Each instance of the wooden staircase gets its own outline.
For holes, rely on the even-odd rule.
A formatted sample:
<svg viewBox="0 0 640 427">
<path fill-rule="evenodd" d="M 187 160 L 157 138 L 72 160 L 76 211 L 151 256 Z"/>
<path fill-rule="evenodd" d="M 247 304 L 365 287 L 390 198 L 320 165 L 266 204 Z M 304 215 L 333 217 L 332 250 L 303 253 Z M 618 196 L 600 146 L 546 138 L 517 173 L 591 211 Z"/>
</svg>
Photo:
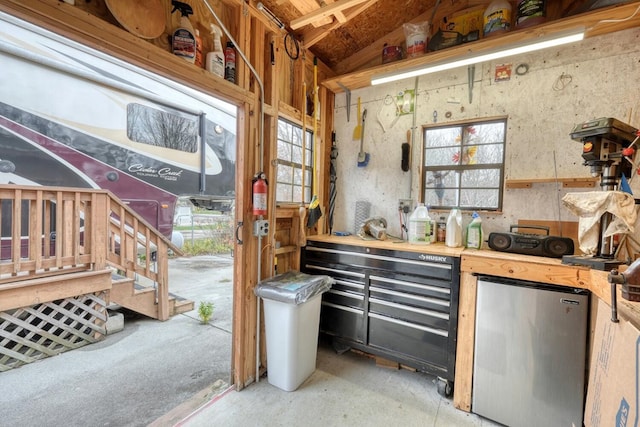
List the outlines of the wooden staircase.
<svg viewBox="0 0 640 427">
<path fill-rule="evenodd" d="M 155 319 L 166 320 L 170 317 L 193 309 L 193 303 L 169 293 L 168 272 L 169 252 L 182 255 L 179 249 L 109 191 L 54 187 L 39 187 L 8 185 L 0 185 L 0 312 L 89 293 L 105 292 L 106 304 L 114 303 Z"/>
<path fill-rule="evenodd" d="M 155 286 L 146 286 L 139 283 L 133 279 L 122 276 L 116 274 L 112 274 L 112 285 L 110 294 L 112 302 L 116 304 L 152 318 L 157 318 L 158 313 L 157 306 L 157 290 Z M 186 299 L 174 294 L 169 293 L 169 306 L 170 316 L 172 316 L 193 310 L 194 306 L 194 302 Z"/>
<path fill-rule="evenodd" d="M 169 293 L 168 274 L 169 250 L 181 256 L 180 251 L 166 238 L 108 191 L 51 187 L 0 185 L 0 371 L 94 342 L 104 336 L 109 304 L 116 304 L 155 319 L 166 320 L 174 315 L 192 310 L 194 303 Z"/>
</svg>

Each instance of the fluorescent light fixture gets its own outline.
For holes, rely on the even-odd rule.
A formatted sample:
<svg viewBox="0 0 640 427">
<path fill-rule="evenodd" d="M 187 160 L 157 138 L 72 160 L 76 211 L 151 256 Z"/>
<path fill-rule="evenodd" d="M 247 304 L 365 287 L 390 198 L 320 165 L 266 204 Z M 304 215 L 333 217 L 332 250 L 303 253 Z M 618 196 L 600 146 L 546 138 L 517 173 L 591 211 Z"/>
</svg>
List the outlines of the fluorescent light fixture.
<svg viewBox="0 0 640 427">
<path fill-rule="evenodd" d="M 418 76 L 452 69 L 502 58 L 575 42 L 582 40 L 584 37 L 584 28 L 578 28 L 573 30 L 540 37 L 523 42 L 505 46 L 501 48 L 489 50 L 485 52 L 473 53 L 466 55 L 459 59 L 439 61 L 403 71 L 386 73 L 372 78 L 371 83 L 373 85 L 383 84 L 399 80 Z"/>
</svg>

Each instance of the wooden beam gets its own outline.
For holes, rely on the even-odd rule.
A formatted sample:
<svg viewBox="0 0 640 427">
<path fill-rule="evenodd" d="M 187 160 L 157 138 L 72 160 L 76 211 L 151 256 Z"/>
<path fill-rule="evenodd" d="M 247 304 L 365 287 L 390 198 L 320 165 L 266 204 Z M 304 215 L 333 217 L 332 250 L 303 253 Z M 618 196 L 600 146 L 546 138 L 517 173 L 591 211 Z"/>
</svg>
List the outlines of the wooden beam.
<svg viewBox="0 0 640 427">
<path fill-rule="evenodd" d="M 291 29 L 295 30 L 321 19 L 331 16 L 338 12 L 342 12 L 345 9 L 355 6 L 369 0 L 338 0 L 338 1 L 330 5 L 321 8 L 311 13 L 291 21 L 290 24 Z"/>
<path fill-rule="evenodd" d="M 337 11 L 339 12 L 334 13 L 334 16 L 337 21 L 342 24 L 346 23 L 348 20 L 342 11 Z M 335 0 L 320 0 L 321 7 L 322 6 L 329 5 L 334 3 Z"/>
<path fill-rule="evenodd" d="M 456 408 L 466 412 L 471 412 L 471 394 L 473 374 L 473 359 L 475 340 L 475 327 L 477 287 L 477 277 L 470 273 L 463 271 L 460 275 L 460 283 L 457 340 L 456 357 L 456 366 L 455 373 L 453 403 Z"/>
<path fill-rule="evenodd" d="M 316 0 L 284 0 L 277 3 L 282 4 L 288 2 L 299 12 L 301 16 L 309 14 L 319 9 L 320 6 Z M 326 17 L 326 18 L 318 20 L 312 23 L 313 27 L 317 28 L 326 25 L 331 24 L 334 20 L 330 17 Z"/>
<path fill-rule="evenodd" d="M 516 188 L 531 188 L 533 184 L 542 183 L 561 183 L 564 188 L 571 188 L 594 187 L 599 178 L 595 177 L 577 178 L 541 178 L 519 179 L 507 179 L 504 186 L 511 189 Z"/>
<path fill-rule="evenodd" d="M 337 21 L 328 26 L 307 31 L 302 33 L 302 38 L 304 41 L 306 49 L 317 43 L 328 35 L 334 30 L 342 26 L 340 22 Z M 366 4 L 362 4 L 352 9 L 345 14 L 347 21 L 352 19 L 374 4 L 378 2 L 378 0 L 372 0 Z"/>
<path fill-rule="evenodd" d="M 6 311 L 71 297 L 99 292 L 111 289 L 111 270 L 106 269 L 98 271 L 86 271 L 62 274 L 17 281 L 0 287 L 0 311 Z"/>
<path fill-rule="evenodd" d="M 636 27 L 640 25 L 640 15 L 633 16 L 636 10 L 640 5 L 640 1 L 633 2 L 596 10 L 592 12 L 553 21 L 547 24 L 519 30 L 515 30 L 500 36 L 491 37 L 434 52 L 427 53 L 419 57 L 406 59 L 331 78 L 320 83 L 335 93 L 343 92 L 338 82 L 351 90 L 370 86 L 372 77 L 389 72 L 398 72 L 440 61 L 453 60 L 470 53 L 483 53 L 537 38 L 579 28 L 587 28 L 586 37 L 601 35 Z"/>
</svg>

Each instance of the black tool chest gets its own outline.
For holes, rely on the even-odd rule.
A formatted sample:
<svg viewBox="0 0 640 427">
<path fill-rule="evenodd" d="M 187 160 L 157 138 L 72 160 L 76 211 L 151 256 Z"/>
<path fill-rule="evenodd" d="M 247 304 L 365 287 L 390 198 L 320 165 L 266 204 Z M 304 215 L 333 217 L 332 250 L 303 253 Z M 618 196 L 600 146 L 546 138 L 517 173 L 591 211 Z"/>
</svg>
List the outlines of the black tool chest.
<svg viewBox="0 0 640 427">
<path fill-rule="evenodd" d="M 438 391 L 449 396 L 454 376 L 456 345 L 460 258 L 430 253 L 375 248 L 363 246 L 314 241 L 308 241 L 302 253 L 301 271 L 311 274 L 325 274 L 334 278 L 335 282 L 330 291 L 323 293 L 320 324 L 320 331 L 333 337 L 336 342 L 395 361 L 439 377 Z"/>
</svg>

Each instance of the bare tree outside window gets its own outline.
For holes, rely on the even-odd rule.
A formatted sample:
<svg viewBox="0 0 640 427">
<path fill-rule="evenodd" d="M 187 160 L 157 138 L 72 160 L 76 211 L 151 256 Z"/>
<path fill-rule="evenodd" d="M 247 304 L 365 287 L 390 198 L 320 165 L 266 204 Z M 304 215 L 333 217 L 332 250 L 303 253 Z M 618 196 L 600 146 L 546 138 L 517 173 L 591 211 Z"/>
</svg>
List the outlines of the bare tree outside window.
<svg viewBox="0 0 640 427">
<path fill-rule="evenodd" d="M 127 136 L 133 141 L 150 145 L 174 149 L 187 152 L 196 152 L 198 148 L 198 117 L 178 112 L 163 111 L 138 104 L 129 104 L 127 108 Z"/>
</svg>

